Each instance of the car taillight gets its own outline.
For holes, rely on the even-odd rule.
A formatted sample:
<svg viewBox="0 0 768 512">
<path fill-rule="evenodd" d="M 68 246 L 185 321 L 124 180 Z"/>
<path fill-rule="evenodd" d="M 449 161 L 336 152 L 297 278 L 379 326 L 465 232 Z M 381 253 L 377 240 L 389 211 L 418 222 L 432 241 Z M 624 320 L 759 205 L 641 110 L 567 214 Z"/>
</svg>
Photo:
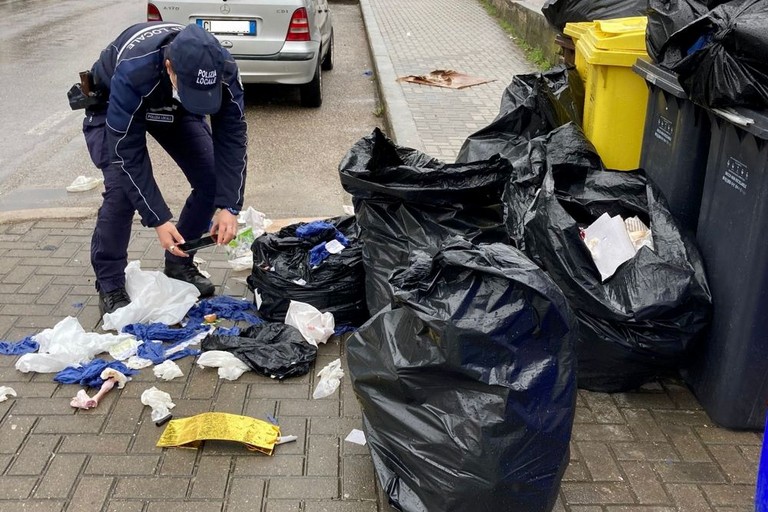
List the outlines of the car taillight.
<svg viewBox="0 0 768 512">
<path fill-rule="evenodd" d="M 311 40 L 310 36 L 309 23 L 307 12 L 305 8 L 299 8 L 293 13 L 288 30 L 286 41 L 309 41 Z"/>
<path fill-rule="evenodd" d="M 148 3 L 147 10 L 147 21 L 162 21 L 162 17 L 158 8 L 152 3 Z"/>
</svg>

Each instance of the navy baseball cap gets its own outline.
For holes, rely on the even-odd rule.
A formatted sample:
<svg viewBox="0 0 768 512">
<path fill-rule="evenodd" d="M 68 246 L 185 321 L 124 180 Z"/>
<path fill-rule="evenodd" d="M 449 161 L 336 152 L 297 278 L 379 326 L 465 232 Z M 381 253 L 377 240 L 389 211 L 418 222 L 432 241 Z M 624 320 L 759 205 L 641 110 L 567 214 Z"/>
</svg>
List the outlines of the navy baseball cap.
<svg viewBox="0 0 768 512">
<path fill-rule="evenodd" d="M 225 59 L 220 43 L 212 34 L 195 24 L 191 24 L 182 29 L 169 45 L 171 66 L 177 77 L 177 89 L 183 107 L 193 113 L 201 115 L 213 114 L 219 110 L 222 102 L 222 87 L 221 82 Z"/>
</svg>

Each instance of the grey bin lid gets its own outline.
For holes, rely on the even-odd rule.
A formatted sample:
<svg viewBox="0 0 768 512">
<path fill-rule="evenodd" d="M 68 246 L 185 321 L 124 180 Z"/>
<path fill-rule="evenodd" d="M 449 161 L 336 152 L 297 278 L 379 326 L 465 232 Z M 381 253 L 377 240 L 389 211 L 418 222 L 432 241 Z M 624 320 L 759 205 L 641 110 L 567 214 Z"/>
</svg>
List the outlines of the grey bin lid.
<svg viewBox="0 0 768 512">
<path fill-rule="evenodd" d="M 646 60 L 638 59 L 633 66 L 633 70 L 650 84 L 655 85 L 681 99 L 687 99 L 687 95 L 681 86 L 675 73 L 664 69 Z"/>
<path fill-rule="evenodd" d="M 732 107 L 730 108 L 706 108 L 710 115 L 726 121 L 742 129 L 763 140 L 768 140 L 768 111 L 764 110 L 758 111 L 742 107 Z M 638 59 L 633 66 L 633 70 L 650 84 L 658 87 L 678 98 L 687 99 L 687 94 L 682 88 L 675 73 L 664 69 L 646 60 Z"/>
</svg>

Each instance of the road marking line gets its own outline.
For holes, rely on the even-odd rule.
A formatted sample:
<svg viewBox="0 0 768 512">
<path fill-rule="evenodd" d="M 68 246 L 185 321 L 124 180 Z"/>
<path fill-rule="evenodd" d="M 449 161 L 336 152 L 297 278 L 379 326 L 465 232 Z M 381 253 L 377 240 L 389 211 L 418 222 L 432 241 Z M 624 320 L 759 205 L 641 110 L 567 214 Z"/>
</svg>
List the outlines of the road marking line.
<svg viewBox="0 0 768 512">
<path fill-rule="evenodd" d="M 47 118 L 30 129 L 25 133 L 28 135 L 43 135 L 60 123 L 74 114 L 72 111 L 61 111 L 51 115 Z"/>
</svg>

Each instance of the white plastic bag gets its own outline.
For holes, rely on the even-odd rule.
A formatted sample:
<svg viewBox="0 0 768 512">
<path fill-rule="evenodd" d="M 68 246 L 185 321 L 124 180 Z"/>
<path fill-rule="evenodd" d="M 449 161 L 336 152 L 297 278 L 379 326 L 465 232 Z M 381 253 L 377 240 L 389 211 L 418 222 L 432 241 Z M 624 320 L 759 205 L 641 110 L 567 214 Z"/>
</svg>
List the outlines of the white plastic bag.
<svg viewBox="0 0 768 512">
<path fill-rule="evenodd" d="M 335 327 L 334 317 L 331 312 L 322 313 L 313 306 L 302 302 L 295 301 L 291 301 L 286 314 L 285 324 L 293 326 L 299 330 L 307 342 L 315 346 L 321 343 L 326 343 L 333 334 Z"/>
<path fill-rule="evenodd" d="M 344 376 L 344 372 L 341 366 L 341 359 L 337 359 L 324 367 L 317 375 L 321 377 L 313 393 L 313 398 L 316 399 L 327 397 L 334 393 L 338 388 L 340 384 L 340 379 Z"/>
<path fill-rule="evenodd" d="M 96 187 L 102 185 L 104 181 L 103 177 L 87 177 L 80 174 L 69 186 L 65 187 L 68 192 L 80 192 L 90 190 Z"/>
<path fill-rule="evenodd" d="M 250 370 L 250 367 L 230 352 L 224 351 L 211 350 L 203 352 L 198 358 L 197 363 L 200 368 L 211 367 L 217 367 L 219 377 L 231 381 L 236 380 L 244 373 Z"/>
<path fill-rule="evenodd" d="M 32 337 L 39 345 L 38 353 L 30 353 L 22 355 L 15 364 L 16 369 L 22 372 L 56 373 L 69 366 L 76 366 L 92 360 L 96 355 L 110 350 L 113 346 L 121 344 L 134 337 L 127 334 L 109 334 L 87 333 L 76 318 L 70 316 L 62 320 L 53 327 Z"/>
<path fill-rule="evenodd" d="M 152 323 L 157 322 L 169 325 L 179 323 L 198 299 L 200 293 L 194 285 L 178 280 L 169 278 L 161 272 L 155 271 L 141 271 L 139 261 L 131 261 L 126 268 L 126 289 L 131 300 L 130 304 L 115 311 L 104 315 L 103 320 L 103 328 L 107 330 L 120 330 L 127 325 L 134 323 Z"/>
<path fill-rule="evenodd" d="M 250 206 L 246 210 L 241 211 L 238 217 L 238 224 L 245 225 L 238 232 L 236 236 L 227 246 L 227 251 L 229 256 L 228 263 L 233 270 L 238 271 L 248 270 L 252 269 L 253 263 L 253 255 L 251 247 L 255 239 L 264 234 L 266 230 L 273 222 L 267 218 L 265 214 L 256 210 Z"/>
<path fill-rule="evenodd" d="M 141 398 L 141 403 L 152 408 L 151 418 L 156 424 L 170 417 L 170 410 L 176 406 L 172 401 L 170 394 L 162 391 L 153 386 L 142 393 Z"/>
<path fill-rule="evenodd" d="M 620 216 L 610 217 L 606 212 L 584 230 L 585 236 L 584 242 L 587 246 L 600 273 L 603 282 L 612 276 L 620 265 L 634 257 L 636 251 L 627 231 L 625 224 Z"/>
<path fill-rule="evenodd" d="M 169 381 L 175 378 L 180 377 L 184 375 L 182 371 L 178 365 L 172 360 L 168 359 L 162 363 L 157 365 L 153 368 L 153 372 L 155 376 L 164 380 Z"/>
</svg>

